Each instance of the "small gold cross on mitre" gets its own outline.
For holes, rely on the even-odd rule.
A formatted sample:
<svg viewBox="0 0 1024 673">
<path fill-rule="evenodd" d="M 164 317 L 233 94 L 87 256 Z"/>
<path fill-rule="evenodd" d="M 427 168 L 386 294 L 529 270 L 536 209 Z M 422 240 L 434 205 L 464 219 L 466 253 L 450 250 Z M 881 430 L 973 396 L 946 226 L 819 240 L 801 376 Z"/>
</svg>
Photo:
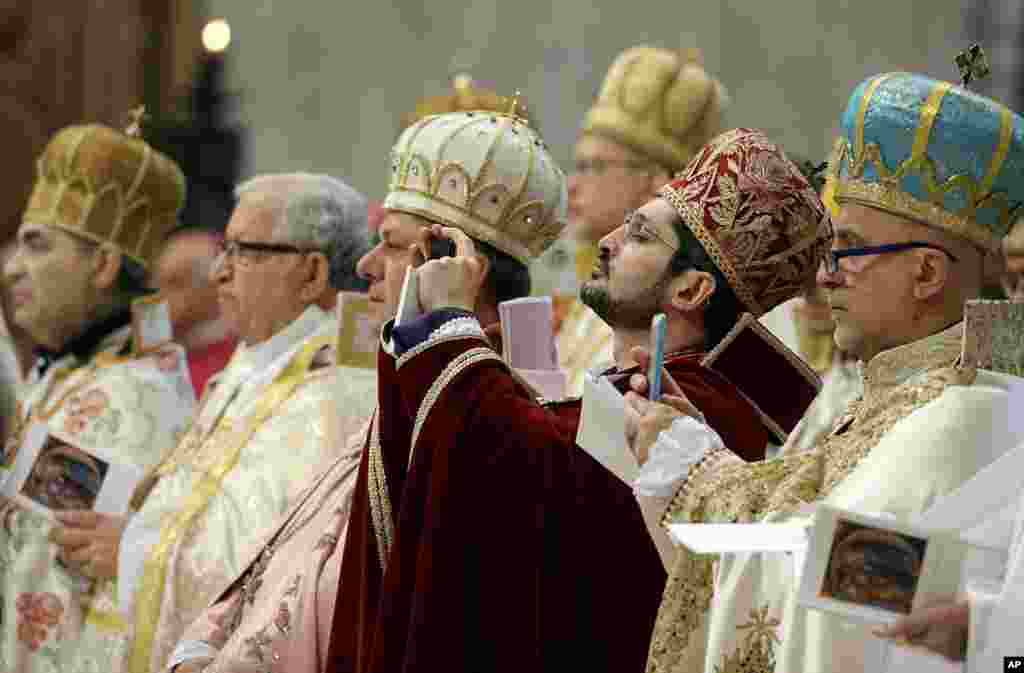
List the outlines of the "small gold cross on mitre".
<svg viewBox="0 0 1024 673">
<path fill-rule="evenodd" d="M 145 105 L 141 105 L 129 111 L 128 118 L 128 124 L 125 129 L 124 133 L 130 137 L 139 138 L 142 136 L 142 124 L 149 118 L 145 110 Z"/>
<path fill-rule="evenodd" d="M 955 63 L 959 71 L 962 86 L 967 86 L 971 81 L 983 79 L 989 75 L 991 71 L 985 53 L 979 44 L 973 44 L 965 50 L 958 53 L 955 59 Z"/>
</svg>

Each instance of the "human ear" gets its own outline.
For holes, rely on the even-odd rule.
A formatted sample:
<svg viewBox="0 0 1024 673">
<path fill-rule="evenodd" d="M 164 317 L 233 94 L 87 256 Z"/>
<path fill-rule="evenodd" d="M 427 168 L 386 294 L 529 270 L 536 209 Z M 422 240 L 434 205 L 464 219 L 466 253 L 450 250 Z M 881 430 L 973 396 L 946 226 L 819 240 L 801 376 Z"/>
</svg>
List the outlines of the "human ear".
<svg viewBox="0 0 1024 673">
<path fill-rule="evenodd" d="M 918 260 L 916 265 L 913 290 L 915 299 L 924 301 L 931 298 L 942 292 L 949 280 L 951 262 L 942 251 L 927 249 L 916 251 Z"/>
<path fill-rule="evenodd" d="M 325 293 L 330 284 L 329 273 L 329 263 L 326 256 L 320 251 L 305 255 L 305 278 L 300 293 L 301 299 L 306 303 L 317 302 Z"/>
<path fill-rule="evenodd" d="M 122 265 L 122 255 L 119 251 L 108 245 L 100 245 L 95 249 L 94 262 L 94 282 L 96 287 L 101 290 L 108 290 L 115 287 Z"/>
<path fill-rule="evenodd" d="M 711 273 L 691 269 L 684 272 L 673 279 L 668 288 L 669 296 L 668 301 L 674 309 L 682 313 L 691 312 L 705 308 L 717 288 L 717 281 Z"/>
</svg>

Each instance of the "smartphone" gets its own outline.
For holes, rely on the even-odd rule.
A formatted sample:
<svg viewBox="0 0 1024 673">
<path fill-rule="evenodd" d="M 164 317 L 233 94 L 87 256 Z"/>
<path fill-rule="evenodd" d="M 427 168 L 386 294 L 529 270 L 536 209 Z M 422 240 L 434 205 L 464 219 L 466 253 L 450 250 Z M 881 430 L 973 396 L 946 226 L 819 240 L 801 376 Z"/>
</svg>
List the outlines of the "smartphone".
<svg viewBox="0 0 1024 673">
<path fill-rule="evenodd" d="M 647 374 L 648 386 L 648 398 L 652 401 L 657 401 L 661 398 L 662 386 L 662 374 L 664 363 L 664 353 L 667 328 L 667 316 L 663 313 L 658 313 L 652 318 L 650 341 L 650 360 Z"/>
<path fill-rule="evenodd" d="M 439 238 L 431 236 L 429 247 L 430 253 L 430 259 L 438 259 L 444 257 L 456 257 L 456 247 L 454 241 L 446 238 Z"/>
</svg>

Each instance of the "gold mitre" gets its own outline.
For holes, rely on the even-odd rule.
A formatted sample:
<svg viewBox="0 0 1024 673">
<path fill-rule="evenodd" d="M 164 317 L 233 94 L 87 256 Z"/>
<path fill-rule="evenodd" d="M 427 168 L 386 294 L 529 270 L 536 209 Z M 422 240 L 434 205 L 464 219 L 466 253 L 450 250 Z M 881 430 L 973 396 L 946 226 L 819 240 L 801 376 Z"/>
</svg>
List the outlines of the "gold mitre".
<svg viewBox="0 0 1024 673">
<path fill-rule="evenodd" d="M 685 54 L 647 46 L 637 46 L 622 52 L 609 69 L 595 104 L 585 117 L 581 133 L 609 137 L 656 161 L 673 173 L 682 169 L 702 146 L 721 131 L 723 110 L 727 103 L 727 95 L 721 84 L 707 73 L 700 64 L 698 50 L 691 50 Z"/>
<path fill-rule="evenodd" d="M 508 110 L 509 103 L 508 98 L 490 90 L 478 87 L 469 74 L 461 73 L 452 78 L 452 93 L 425 98 L 417 104 L 415 110 L 402 116 L 402 130 L 429 116 L 454 112 L 481 111 L 503 112 Z M 527 109 L 520 104 L 516 112 L 517 116 L 523 119 L 533 127 L 534 124 Z"/>
<path fill-rule="evenodd" d="M 390 186 L 383 208 L 416 214 L 433 221 L 460 229 L 475 239 L 486 242 L 525 264 L 541 254 L 557 238 L 567 222 L 567 196 L 565 175 L 552 157 L 541 137 L 514 113 L 516 101 L 512 101 L 512 113 L 473 111 L 430 116 L 415 123 L 402 133 L 392 150 Z"/>
<path fill-rule="evenodd" d="M 142 140 L 98 124 L 69 126 L 59 131 L 45 148 L 37 163 L 37 179 L 23 217 L 24 221 L 56 227 L 100 244 L 110 245 L 147 269 L 155 258 L 167 233 L 174 227 L 185 198 L 185 178 L 177 164 Z"/>
</svg>

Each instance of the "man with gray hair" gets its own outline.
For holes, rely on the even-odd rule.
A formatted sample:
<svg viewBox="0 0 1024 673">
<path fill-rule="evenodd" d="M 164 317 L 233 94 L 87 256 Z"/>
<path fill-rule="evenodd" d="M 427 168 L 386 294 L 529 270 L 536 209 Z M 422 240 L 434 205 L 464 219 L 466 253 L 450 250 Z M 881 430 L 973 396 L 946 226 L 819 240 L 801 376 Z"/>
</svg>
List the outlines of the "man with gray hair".
<svg viewBox="0 0 1024 673">
<path fill-rule="evenodd" d="M 324 309 L 339 288 L 353 289 L 353 259 L 366 249 L 366 199 L 348 185 L 324 175 L 285 174 L 259 176 L 238 186 L 234 210 L 213 273 L 222 312 L 238 334 L 240 345 L 225 370 L 211 382 L 190 431 L 138 487 L 133 500 L 134 514 L 125 522 L 113 522 L 84 511 L 65 518 L 57 539 L 73 563 L 76 548 L 88 547 L 99 529 L 122 531 L 108 546 L 105 567 L 118 580 L 120 609 L 133 629 L 125 657 L 125 670 L 141 673 L 162 669 L 183 631 L 212 599 L 211 592 L 238 571 L 242 554 L 260 530 L 276 521 L 321 461 L 335 461 L 346 437 L 354 432 L 373 408 L 374 372 L 334 366 L 336 322 Z"/>
</svg>

